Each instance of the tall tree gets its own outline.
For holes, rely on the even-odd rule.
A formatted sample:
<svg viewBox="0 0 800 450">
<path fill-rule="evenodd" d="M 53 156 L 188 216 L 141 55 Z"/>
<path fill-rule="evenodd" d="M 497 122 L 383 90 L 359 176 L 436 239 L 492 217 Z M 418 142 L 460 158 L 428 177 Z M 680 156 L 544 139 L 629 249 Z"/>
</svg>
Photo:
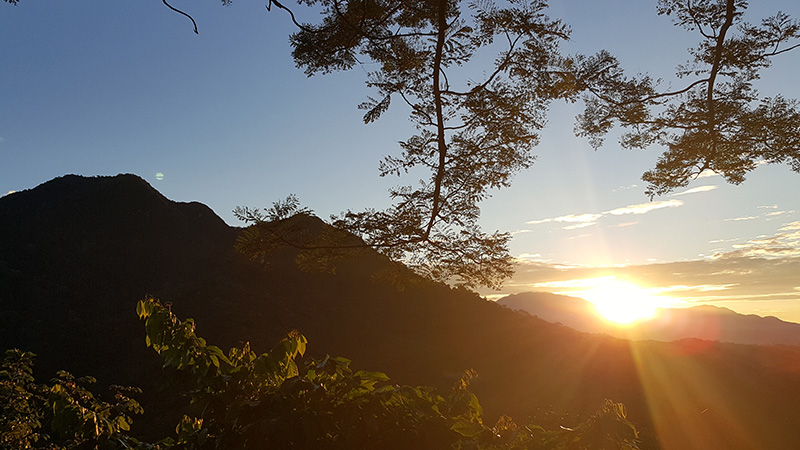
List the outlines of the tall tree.
<svg viewBox="0 0 800 450">
<path fill-rule="evenodd" d="M 425 0 L 412 2 L 393 0 L 303 0 L 306 5 L 320 7 L 324 19 L 318 24 L 295 23 L 300 30 L 291 36 L 294 60 L 309 75 L 349 69 L 367 60 L 379 67 L 368 74 L 367 82 L 378 94 L 361 105 L 365 124 L 380 118 L 393 101 L 405 104 L 418 131 L 402 143 L 400 156 L 388 156 L 380 163 L 380 176 L 399 175 L 422 169 L 429 173 L 417 186 L 402 185 L 389 191 L 395 205 L 385 210 L 347 211 L 334 219 L 335 226 L 358 234 L 371 246 L 436 280 L 453 280 L 468 285 L 496 286 L 512 272 L 508 249 L 509 233 L 484 233 L 479 226 L 479 202 L 487 197 L 490 189 L 510 186 L 512 174 L 531 165 L 539 130 L 544 127 L 547 107 L 556 98 L 574 99 L 578 92 L 571 73 L 562 70 L 565 59 L 559 55 L 559 44 L 569 38 L 569 27 L 544 15 L 548 3 L 543 0 L 513 1 L 502 7 L 489 0 L 466 3 L 453 0 Z M 479 80 L 471 77 L 476 71 L 464 68 L 482 52 L 494 55 L 493 67 Z M 271 4 L 285 8 L 273 0 Z"/>
<path fill-rule="evenodd" d="M 430 172 L 417 186 L 401 186 L 389 192 L 395 203 L 387 210 L 348 211 L 336 218 L 334 224 L 364 237 L 367 243 L 437 280 L 461 279 L 462 284 L 496 286 L 511 272 L 507 245 L 510 235 L 503 233 L 486 234 L 478 228 L 479 204 L 492 188 L 508 187 L 514 173 L 531 165 L 535 145 L 550 102 L 558 98 L 573 101 L 582 93 L 586 108 L 575 128 L 597 148 L 610 128 L 618 124 L 627 129 L 620 142 L 623 147 L 646 147 L 656 143 L 666 148 L 655 168 L 643 174 L 651 198 L 685 185 L 705 170 L 715 171 L 731 183 L 743 182 L 745 174 L 761 163 L 789 163 L 793 170 L 800 171 L 800 113 L 795 100 L 760 97 L 753 85 L 772 58 L 800 46 L 800 25 L 781 11 L 753 26 L 743 20 L 746 0 L 658 0 L 657 13 L 673 17 L 676 24 L 702 37 L 688 64 L 679 66 L 677 76 L 688 81 L 685 88 L 663 91 L 651 76 L 627 78 L 617 60 L 605 50 L 593 56 L 560 56 L 559 44 L 569 38 L 569 27 L 544 15 L 546 0 L 514 0 L 499 6 L 492 1 L 302 0 L 306 5 L 321 7 L 323 18 L 319 24 L 296 24 L 300 30 L 291 37 L 295 61 L 309 75 L 349 69 L 367 60 L 379 67 L 368 75 L 367 84 L 379 94 L 362 105 L 366 124 L 377 119 L 395 98 L 406 105 L 419 132 L 401 144 L 401 155 L 386 157 L 381 164 L 381 175 L 400 175 L 420 167 Z M 494 64 L 480 80 L 472 79 L 469 65 L 481 52 L 495 53 Z"/>
<path fill-rule="evenodd" d="M 386 210 L 347 211 L 333 219 L 335 227 L 358 234 L 365 241 L 353 243 L 347 235 L 332 233 L 320 241 L 292 242 L 287 234 L 291 227 L 272 226 L 253 228 L 242 248 L 266 242 L 267 246 L 292 245 L 309 252 L 370 246 L 434 279 L 497 287 L 511 272 L 512 262 L 508 252 L 509 233 L 485 233 L 479 228 L 480 203 L 495 188 L 509 187 L 513 174 L 530 166 L 549 104 L 556 99 L 575 101 L 582 95 L 587 108 L 578 117 L 576 132 L 598 148 L 614 125 L 626 128 L 619 144 L 632 149 L 658 144 L 665 149 L 654 168 L 643 175 L 650 198 L 684 186 L 707 169 L 738 185 L 760 163 L 786 163 L 800 173 L 800 113 L 796 99 L 760 96 L 753 84 L 776 56 L 800 47 L 800 24 L 781 11 L 753 26 L 744 20 L 747 0 L 657 0 L 657 13 L 673 17 L 675 24 L 699 35 L 701 43 L 690 51 L 692 60 L 678 67 L 677 76 L 687 84 L 677 89 L 663 89 L 652 76 L 627 77 L 616 59 L 605 50 L 593 56 L 561 56 L 558 45 L 569 39 L 569 27 L 545 15 L 547 0 L 507 0 L 499 5 L 491 0 L 298 0 L 321 13 L 319 24 L 300 23 L 291 10 L 276 0 L 269 0 L 267 7 L 286 10 L 299 30 L 290 37 L 295 61 L 309 76 L 356 67 L 378 67 L 367 75 L 367 83 L 377 94 L 360 105 L 366 124 L 378 119 L 394 102 L 405 105 L 418 132 L 401 143 L 400 155 L 385 157 L 380 165 L 380 176 L 426 173 L 417 185 L 404 185 L 389 190 L 395 204 Z M 257 211 L 242 209 L 240 217 L 259 226 L 266 221 Z M 474 63 L 493 57 L 491 66 L 475 70 Z"/>
</svg>

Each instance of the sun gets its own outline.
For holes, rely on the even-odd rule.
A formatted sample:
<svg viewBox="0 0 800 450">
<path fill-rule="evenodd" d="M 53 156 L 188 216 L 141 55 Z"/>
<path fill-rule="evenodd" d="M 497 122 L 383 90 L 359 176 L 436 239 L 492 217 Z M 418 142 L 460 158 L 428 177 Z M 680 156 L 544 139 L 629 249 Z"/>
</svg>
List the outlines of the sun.
<svg viewBox="0 0 800 450">
<path fill-rule="evenodd" d="M 573 293 L 593 303 L 602 317 L 606 320 L 619 325 L 629 325 L 641 320 L 652 318 L 663 303 L 663 299 L 649 293 L 647 289 L 626 281 L 619 280 L 614 277 L 604 277 L 587 280 L 587 290 Z"/>
</svg>

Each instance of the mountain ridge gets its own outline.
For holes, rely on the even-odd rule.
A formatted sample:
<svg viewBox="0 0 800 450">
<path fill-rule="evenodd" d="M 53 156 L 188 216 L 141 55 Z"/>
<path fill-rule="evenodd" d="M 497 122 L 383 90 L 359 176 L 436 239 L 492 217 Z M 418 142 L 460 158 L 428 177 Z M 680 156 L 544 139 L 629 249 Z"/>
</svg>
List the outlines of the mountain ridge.
<svg viewBox="0 0 800 450">
<path fill-rule="evenodd" d="M 512 309 L 525 311 L 551 323 L 561 323 L 579 331 L 594 333 L 603 333 L 618 337 L 643 340 L 674 341 L 685 339 L 699 339 L 742 344 L 765 345 L 787 345 L 800 346 L 800 324 L 785 321 L 773 316 L 760 316 L 752 314 L 740 314 L 730 309 L 713 305 L 702 305 L 686 308 L 659 308 L 655 316 L 624 326 L 616 326 L 601 319 L 591 303 L 581 298 L 542 292 L 526 292 L 499 298 L 497 302 Z"/>
<path fill-rule="evenodd" d="M 370 250 L 338 268 L 336 274 L 300 271 L 295 261 L 296 252 L 275 252 L 263 266 L 254 263 L 232 249 L 240 229 L 229 227 L 205 207 L 169 201 L 134 174 L 100 178 L 64 177 L 0 199 L 0 346 L 38 352 L 37 374 L 49 377 L 56 368 L 96 376 L 101 383 L 132 384 L 145 388 L 144 407 L 151 412 L 164 411 L 167 394 L 159 389 L 160 361 L 144 344 L 144 332 L 134 312 L 134 303 L 149 294 L 170 303 L 180 318 L 194 317 L 200 336 L 223 348 L 246 341 L 262 352 L 294 328 L 308 336 L 310 356 L 339 355 L 352 359 L 354 368 L 386 372 L 395 383 L 448 388 L 468 368 L 480 374 L 470 387 L 482 401 L 488 422 L 505 413 L 524 424 L 527 418 L 569 427 L 568 411 L 577 415 L 593 413 L 607 397 L 626 404 L 630 419 L 644 432 L 646 448 L 682 449 L 737 449 L 784 448 L 800 439 L 800 350 L 793 347 L 757 347 L 706 341 L 670 343 L 633 341 L 583 333 L 510 310 L 467 291 L 419 279 L 399 289 L 374 277 L 376 266 L 386 261 Z M 146 415 L 135 427 L 170 430 L 174 421 L 147 422 Z M 736 434 L 727 432 L 729 422 L 740 426 Z M 671 383 L 654 390 L 663 378 Z M 325 227 L 314 217 L 310 222 Z"/>
</svg>

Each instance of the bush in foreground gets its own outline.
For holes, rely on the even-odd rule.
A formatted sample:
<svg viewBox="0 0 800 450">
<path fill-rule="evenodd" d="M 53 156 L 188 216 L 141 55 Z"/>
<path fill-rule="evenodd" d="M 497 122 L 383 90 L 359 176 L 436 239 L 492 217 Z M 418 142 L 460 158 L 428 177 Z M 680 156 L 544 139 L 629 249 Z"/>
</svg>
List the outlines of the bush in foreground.
<svg viewBox="0 0 800 450">
<path fill-rule="evenodd" d="M 350 359 L 328 356 L 320 360 L 308 359 L 299 364 L 308 344 L 303 334 L 292 332 L 266 353 L 256 354 L 246 343 L 225 353 L 196 334 L 193 319 L 180 320 L 157 300 L 151 298 L 137 303 L 137 314 L 145 322 L 146 344 L 162 356 L 164 367 L 176 371 L 189 388 L 185 393 L 191 403 L 176 428 L 176 435 L 153 443 L 141 442 L 129 434 L 132 416 L 144 412 L 129 395 L 136 389 L 113 386 L 114 402 L 101 401 L 87 387 L 95 381 L 91 377 L 77 378 L 63 371 L 49 384 L 37 384 L 32 376 L 33 354 L 9 349 L 0 372 L 0 401 L 3 409 L 0 421 L 0 443 L 3 449 L 137 449 L 141 450 L 206 449 L 448 449 L 637 449 L 638 437 L 635 428 L 627 419 L 623 405 L 607 400 L 599 411 L 578 426 L 549 430 L 533 425 L 520 426 L 504 415 L 493 425 L 484 423 L 481 404 L 468 387 L 476 372 L 468 370 L 446 394 L 425 386 L 410 387 L 392 384 L 384 373 L 351 369 Z"/>
</svg>

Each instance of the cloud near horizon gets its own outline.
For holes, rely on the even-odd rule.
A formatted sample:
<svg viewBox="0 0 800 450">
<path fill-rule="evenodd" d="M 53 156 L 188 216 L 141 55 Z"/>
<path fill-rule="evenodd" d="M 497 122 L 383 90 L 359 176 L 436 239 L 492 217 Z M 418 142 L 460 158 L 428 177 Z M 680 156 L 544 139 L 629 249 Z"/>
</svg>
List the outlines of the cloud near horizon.
<svg viewBox="0 0 800 450">
<path fill-rule="evenodd" d="M 728 218 L 724 219 L 724 221 L 739 221 L 754 220 L 758 218 L 757 216 L 742 216 L 744 217 Z"/>
<path fill-rule="evenodd" d="M 510 294 L 535 291 L 545 291 L 569 295 L 589 279 L 612 277 L 642 286 L 652 293 L 684 306 L 707 304 L 727 307 L 744 314 L 774 315 L 786 321 L 800 322 L 800 221 L 793 221 L 782 225 L 773 235 L 759 236 L 744 243 L 734 244 L 730 250 L 718 253 L 707 259 L 610 267 L 559 264 L 535 258 L 517 258 L 515 274 L 500 291 L 485 290 L 480 293 L 494 299 Z"/>
<path fill-rule="evenodd" d="M 759 236 L 744 243 L 740 244 L 735 244 L 732 246 L 734 250 L 713 255 L 711 259 L 720 259 L 742 257 L 758 257 L 769 258 L 800 257 L 800 221 L 797 221 L 785 224 L 773 235 L 769 236 Z M 800 284 L 800 278 L 798 278 L 798 284 Z M 797 273 L 800 274 L 800 269 Z"/>
<path fill-rule="evenodd" d="M 515 274 L 500 291 L 485 290 L 479 293 L 492 299 L 523 292 L 550 292 L 576 296 L 587 279 L 614 277 L 619 280 L 633 283 L 647 289 L 649 293 L 662 297 L 678 306 L 690 306 L 702 304 L 710 304 L 727 307 L 744 314 L 773 315 L 788 321 L 800 322 L 800 280 L 796 277 L 800 270 L 800 256 L 765 257 L 733 256 L 714 260 L 698 260 L 611 267 L 568 266 L 533 260 L 518 260 Z"/>
</svg>

